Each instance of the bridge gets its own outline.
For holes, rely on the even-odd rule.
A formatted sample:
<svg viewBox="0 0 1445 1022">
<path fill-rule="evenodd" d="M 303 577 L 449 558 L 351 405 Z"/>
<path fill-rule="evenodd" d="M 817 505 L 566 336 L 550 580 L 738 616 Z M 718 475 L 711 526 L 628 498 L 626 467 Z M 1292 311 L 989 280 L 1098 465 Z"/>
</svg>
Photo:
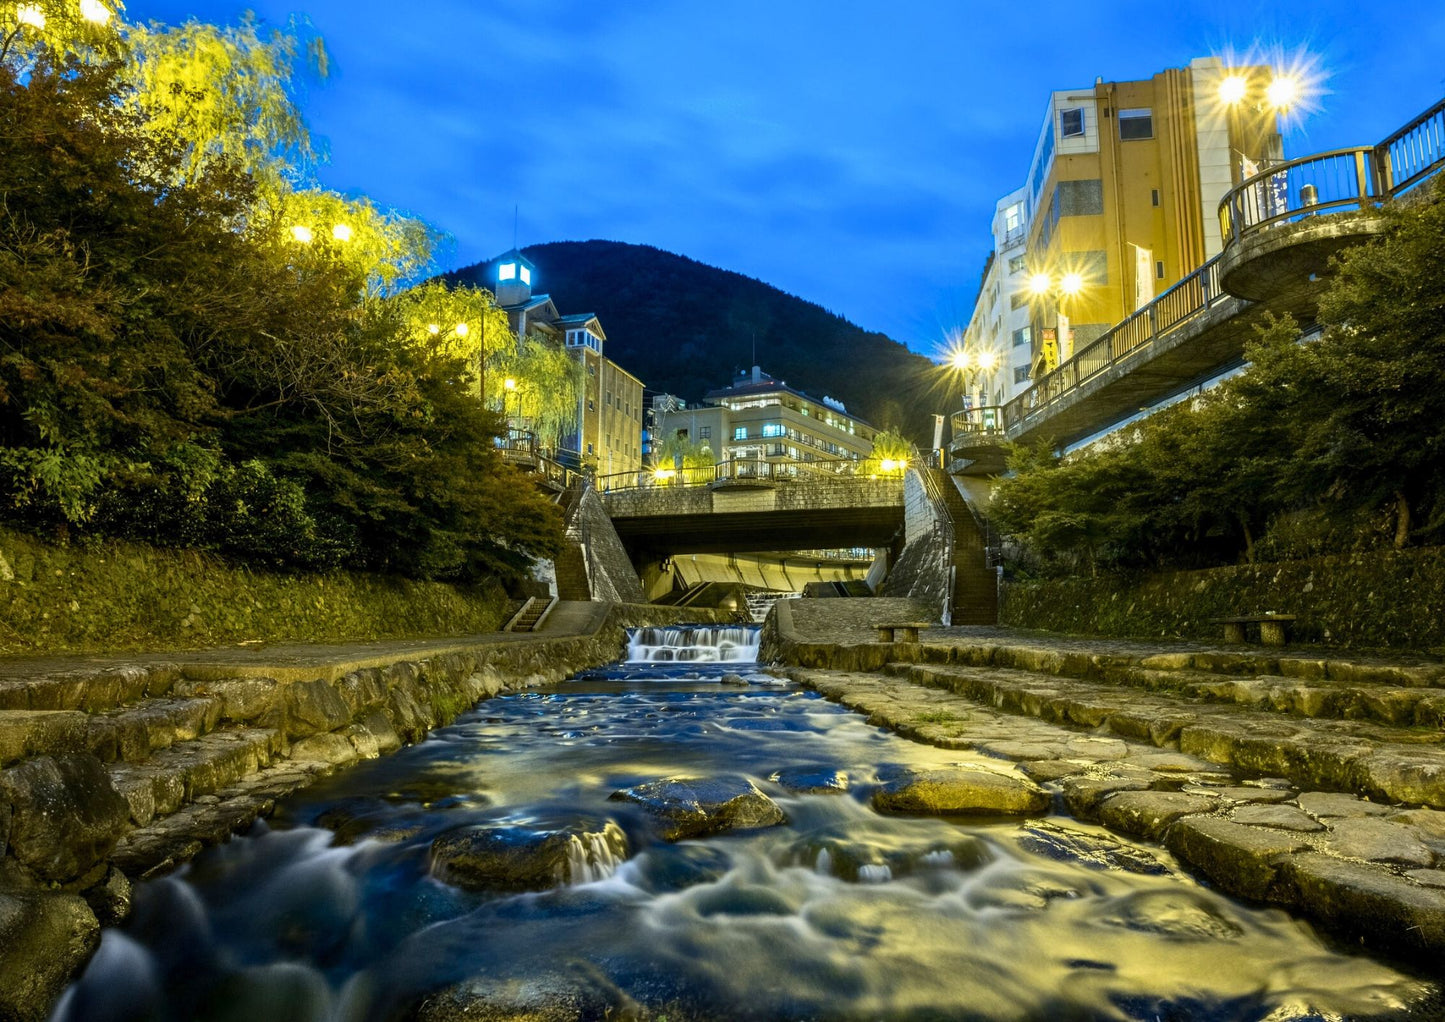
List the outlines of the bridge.
<svg viewBox="0 0 1445 1022">
<path fill-rule="evenodd" d="M 598 477 L 596 485 L 612 523 L 634 561 L 683 553 L 727 553 L 825 548 L 888 547 L 903 527 L 903 485 L 901 468 L 885 474 L 869 470 L 867 462 L 839 461 L 779 463 L 739 459 L 704 468 Z"/>
<path fill-rule="evenodd" d="M 1242 363 L 1245 346 L 1267 314 L 1291 314 L 1304 325 L 1312 322 L 1330 257 L 1343 248 L 1364 241 L 1383 228 L 1382 203 L 1409 195 L 1445 165 L 1445 103 L 1443 99 L 1377 145 L 1335 150 L 1277 164 L 1243 181 L 1224 196 L 1218 208 L 1224 242 L 1221 253 L 1041 378 L 1030 389 L 1004 406 L 971 409 L 953 414 L 950 471 L 963 476 L 1001 474 L 1007 442 L 1046 440 L 1061 446 L 1085 438 Z"/>
</svg>

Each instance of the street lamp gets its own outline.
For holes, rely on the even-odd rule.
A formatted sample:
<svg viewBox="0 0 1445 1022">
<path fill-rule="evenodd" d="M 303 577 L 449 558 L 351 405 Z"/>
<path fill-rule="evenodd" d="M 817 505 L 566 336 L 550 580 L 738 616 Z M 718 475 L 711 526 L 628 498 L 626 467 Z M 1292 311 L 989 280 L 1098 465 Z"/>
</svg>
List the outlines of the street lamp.
<svg viewBox="0 0 1445 1022">
<path fill-rule="evenodd" d="M 1030 276 L 1028 287 L 1029 297 L 1036 302 L 1043 303 L 1049 300 L 1055 315 L 1055 342 L 1057 349 L 1054 353 L 1054 365 L 1048 365 L 1049 370 L 1072 356 L 1072 342 L 1069 317 L 1065 310 L 1065 303 L 1078 298 L 1087 289 L 1087 281 L 1079 271 L 1067 271 L 1056 277 L 1040 270 Z M 1048 352 L 1045 346 L 1046 357 Z"/>
<path fill-rule="evenodd" d="M 970 408 L 970 391 L 976 389 L 978 393 L 978 403 L 980 407 L 987 404 L 987 385 L 980 386 L 983 380 L 995 371 L 999 363 L 999 356 L 995 351 L 987 349 L 972 349 L 964 347 L 954 350 L 948 360 L 952 368 L 962 374 L 964 383 L 962 405 L 966 414 Z"/>
</svg>

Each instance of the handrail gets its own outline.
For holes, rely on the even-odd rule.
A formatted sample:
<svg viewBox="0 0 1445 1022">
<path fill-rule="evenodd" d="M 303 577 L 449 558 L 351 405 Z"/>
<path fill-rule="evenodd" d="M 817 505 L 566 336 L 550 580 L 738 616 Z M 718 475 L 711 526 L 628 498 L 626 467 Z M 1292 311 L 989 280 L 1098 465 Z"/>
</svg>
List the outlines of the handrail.
<svg viewBox="0 0 1445 1022">
<path fill-rule="evenodd" d="M 1156 338 L 1171 331 L 1225 297 L 1219 285 L 1218 269 L 1221 257 L 1216 256 L 1055 368 L 1002 408 L 1003 431 L 1010 436 L 1031 415 L 1117 364 Z"/>
<path fill-rule="evenodd" d="M 646 470 L 600 475 L 595 481 L 598 490 L 604 494 L 628 490 L 676 487 L 696 487 L 731 481 L 763 481 L 787 484 L 826 483 L 840 480 L 861 478 L 867 469 L 870 475 L 878 473 L 869 461 L 848 459 L 792 460 L 779 461 L 762 458 L 734 458 L 708 466 L 677 469 Z"/>
</svg>

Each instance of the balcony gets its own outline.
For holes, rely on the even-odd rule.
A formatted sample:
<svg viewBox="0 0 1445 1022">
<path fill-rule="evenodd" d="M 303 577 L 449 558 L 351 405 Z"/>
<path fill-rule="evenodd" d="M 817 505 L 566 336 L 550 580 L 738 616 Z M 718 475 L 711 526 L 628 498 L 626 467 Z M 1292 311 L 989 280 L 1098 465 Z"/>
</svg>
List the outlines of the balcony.
<svg viewBox="0 0 1445 1022">
<path fill-rule="evenodd" d="M 950 420 L 952 438 L 949 445 L 948 472 L 958 475 L 997 475 L 1005 471 L 1009 440 L 1003 425 L 1003 408 L 999 406 L 980 406 L 953 413 Z"/>
</svg>

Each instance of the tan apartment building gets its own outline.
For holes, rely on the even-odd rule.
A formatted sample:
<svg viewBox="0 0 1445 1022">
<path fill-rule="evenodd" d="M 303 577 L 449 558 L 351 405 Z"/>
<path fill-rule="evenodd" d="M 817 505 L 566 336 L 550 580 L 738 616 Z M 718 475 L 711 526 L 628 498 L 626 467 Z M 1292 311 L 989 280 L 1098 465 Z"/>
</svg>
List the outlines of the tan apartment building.
<svg viewBox="0 0 1445 1022">
<path fill-rule="evenodd" d="M 1149 78 L 1053 92 L 1024 185 L 1000 202 L 994 221 L 995 256 L 968 331 L 971 344 L 996 352 L 1009 374 L 995 391 L 1013 397 L 1035 377 L 1067 358 L 1181 280 L 1222 250 L 1216 206 L 1231 186 L 1281 157 L 1278 110 L 1265 96 L 1274 73 L 1266 67 L 1227 68 L 1216 58 L 1199 58 L 1184 68 L 1167 69 Z M 1030 355 L 1028 373 L 1011 354 L 1026 343 Z"/>
</svg>

